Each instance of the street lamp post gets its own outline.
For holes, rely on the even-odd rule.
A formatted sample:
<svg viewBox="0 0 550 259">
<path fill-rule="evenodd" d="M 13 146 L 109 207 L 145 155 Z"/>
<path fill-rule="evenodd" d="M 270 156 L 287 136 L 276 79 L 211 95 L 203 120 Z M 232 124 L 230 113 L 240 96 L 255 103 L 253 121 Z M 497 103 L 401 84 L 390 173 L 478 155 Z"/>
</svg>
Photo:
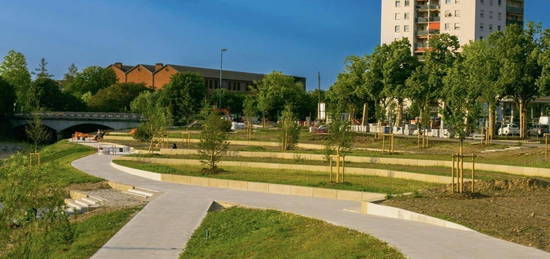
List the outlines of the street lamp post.
<svg viewBox="0 0 550 259">
<path fill-rule="evenodd" d="M 220 51 L 220 73 L 219 84 L 219 88 L 220 90 L 223 86 L 222 87 L 223 65 L 223 53 L 227 51 L 229 49 L 223 48 Z M 218 94 L 218 108 L 221 109 L 221 94 Z"/>
</svg>

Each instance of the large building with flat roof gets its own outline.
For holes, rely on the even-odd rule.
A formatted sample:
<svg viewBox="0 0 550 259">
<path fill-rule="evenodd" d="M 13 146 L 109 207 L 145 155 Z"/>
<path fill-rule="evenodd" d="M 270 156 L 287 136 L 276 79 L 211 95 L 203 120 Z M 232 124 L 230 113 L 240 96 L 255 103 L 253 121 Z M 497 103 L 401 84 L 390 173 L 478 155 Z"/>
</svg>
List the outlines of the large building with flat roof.
<svg viewBox="0 0 550 259">
<path fill-rule="evenodd" d="M 387 44 L 405 37 L 409 39 L 415 54 L 422 55 L 429 49 L 429 38 L 440 33 L 446 33 L 457 36 L 461 45 L 486 37 L 492 32 L 504 30 L 505 26 L 511 24 L 518 24 L 523 25 L 524 13 L 524 0 L 382 0 L 381 19 L 381 44 Z"/>
<path fill-rule="evenodd" d="M 221 88 L 219 83 L 220 70 L 214 69 L 187 66 L 158 63 L 154 65 L 139 64 L 134 66 L 129 66 L 118 62 L 107 66 L 116 74 L 118 82 L 142 83 L 151 88 L 156 89 L 161 89 L 170 82 L 171 76 L 179 72 L 195 72 L 203 76 L 205 81 L 206 87 L 210 90 L 222 88 L 235 92 L 248 92 L 255 85 L 255 81 L 261 80 L 265 75 L 262 74 L 224 70 L 223 71 Z M 292 76 L 298 81 L 302 83 L 305 90 L 306 78 L 302 77 Z"/>
</svg>

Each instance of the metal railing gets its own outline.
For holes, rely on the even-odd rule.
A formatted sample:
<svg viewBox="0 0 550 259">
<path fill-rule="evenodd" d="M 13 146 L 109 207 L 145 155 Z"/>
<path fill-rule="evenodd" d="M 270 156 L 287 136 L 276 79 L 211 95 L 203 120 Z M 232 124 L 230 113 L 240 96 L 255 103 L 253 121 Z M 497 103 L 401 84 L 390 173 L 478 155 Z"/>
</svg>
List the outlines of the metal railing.
<svg viewBox="0 0 550 259">
<path fill-rule="evenodd" d="M 112 113 L 90 112 L 39 112 L 40 117 L 43 119 L 73 119 L 96 120 L 104 120 L 127 121 L 140 121 L 144 119 L 140 114 L 130 113 Z M 15 118 L 23 118 L 28 119 L 32 117 L 32 113 L 19 113 L 14 115 Z"/>
</svg>

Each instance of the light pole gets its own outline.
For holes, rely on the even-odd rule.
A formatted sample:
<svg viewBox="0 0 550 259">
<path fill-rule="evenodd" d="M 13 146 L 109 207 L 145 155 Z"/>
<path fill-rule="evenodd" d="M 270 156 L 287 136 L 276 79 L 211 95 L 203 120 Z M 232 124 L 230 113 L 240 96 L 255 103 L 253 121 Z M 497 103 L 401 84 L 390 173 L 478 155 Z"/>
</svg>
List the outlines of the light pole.
<svg viewBox="0 0 550 259">
<path fill-rule="evenodd" d="M 219 85 L 219 89 L 222 89 L 223 86 L 222 85 L 223 67 L 223 53 L 227 51 L 229 49 L 223 48 L 220 51 L 220 58 L 221 56 L 220 65 L 220 72 Z M 221 109 L 221 94 L 218 94 L 218 108 Z"/>
</svg>

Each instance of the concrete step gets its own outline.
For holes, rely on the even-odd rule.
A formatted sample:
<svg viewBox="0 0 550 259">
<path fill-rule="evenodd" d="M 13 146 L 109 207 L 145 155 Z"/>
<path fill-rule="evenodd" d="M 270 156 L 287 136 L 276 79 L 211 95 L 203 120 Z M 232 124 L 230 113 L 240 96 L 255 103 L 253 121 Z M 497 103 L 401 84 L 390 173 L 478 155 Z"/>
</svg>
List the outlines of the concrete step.
<svg viewBox="0 0 550 259">
<path fill-rule="evenodd" d="M 89 207 L 99 207 L 100 205 L 96 202 L 88 198 L 83 198 L 78 201 L 88 204 Z"/>
<path fill-rule="evenodd" d="M 129 195 L 130 195 L 139 197 L 145 199 L 149 198 L 149 196 L 144 195 L 140 193 L 134 192 L 131 188 L 131 190 L 121 192 Z"/>
<path fill-rule="evenodd" d="M 87 203 L 81 200 L 74 200 L 74 204 L 75 203 L 84 208 L 90 207 L 90 204 Z"/>
<path fill-rule="evenodd" d="M 153 196 L 154 194 L 143 190 L 135 189 L 131 189 L 127 191 L 133 193 L 138 194 L 144 196 L 148 198 Z"/>
<path fill-rule="evenodd" d="M 68 207 L 73 209 L 75 213 L 81 212 L 86 209 L 85 208 L 76 203 L 74 200 L 70 199 L 65 199 L 65 203 Z"/>
<path fill-rule="evenodd" d="M 159 193 L 159 191 L 155 190 L 142 187 L 136 187 L 133 189 L 138 190 L 151 193 Z"/>
<path fill-rule="evenodd" d="M 98 201 L 99 203 L 106 202 L 107 200 L 101 197 L 90 195 L 88 195 L 88 198 L 94 200 Z"/>
</svg>

